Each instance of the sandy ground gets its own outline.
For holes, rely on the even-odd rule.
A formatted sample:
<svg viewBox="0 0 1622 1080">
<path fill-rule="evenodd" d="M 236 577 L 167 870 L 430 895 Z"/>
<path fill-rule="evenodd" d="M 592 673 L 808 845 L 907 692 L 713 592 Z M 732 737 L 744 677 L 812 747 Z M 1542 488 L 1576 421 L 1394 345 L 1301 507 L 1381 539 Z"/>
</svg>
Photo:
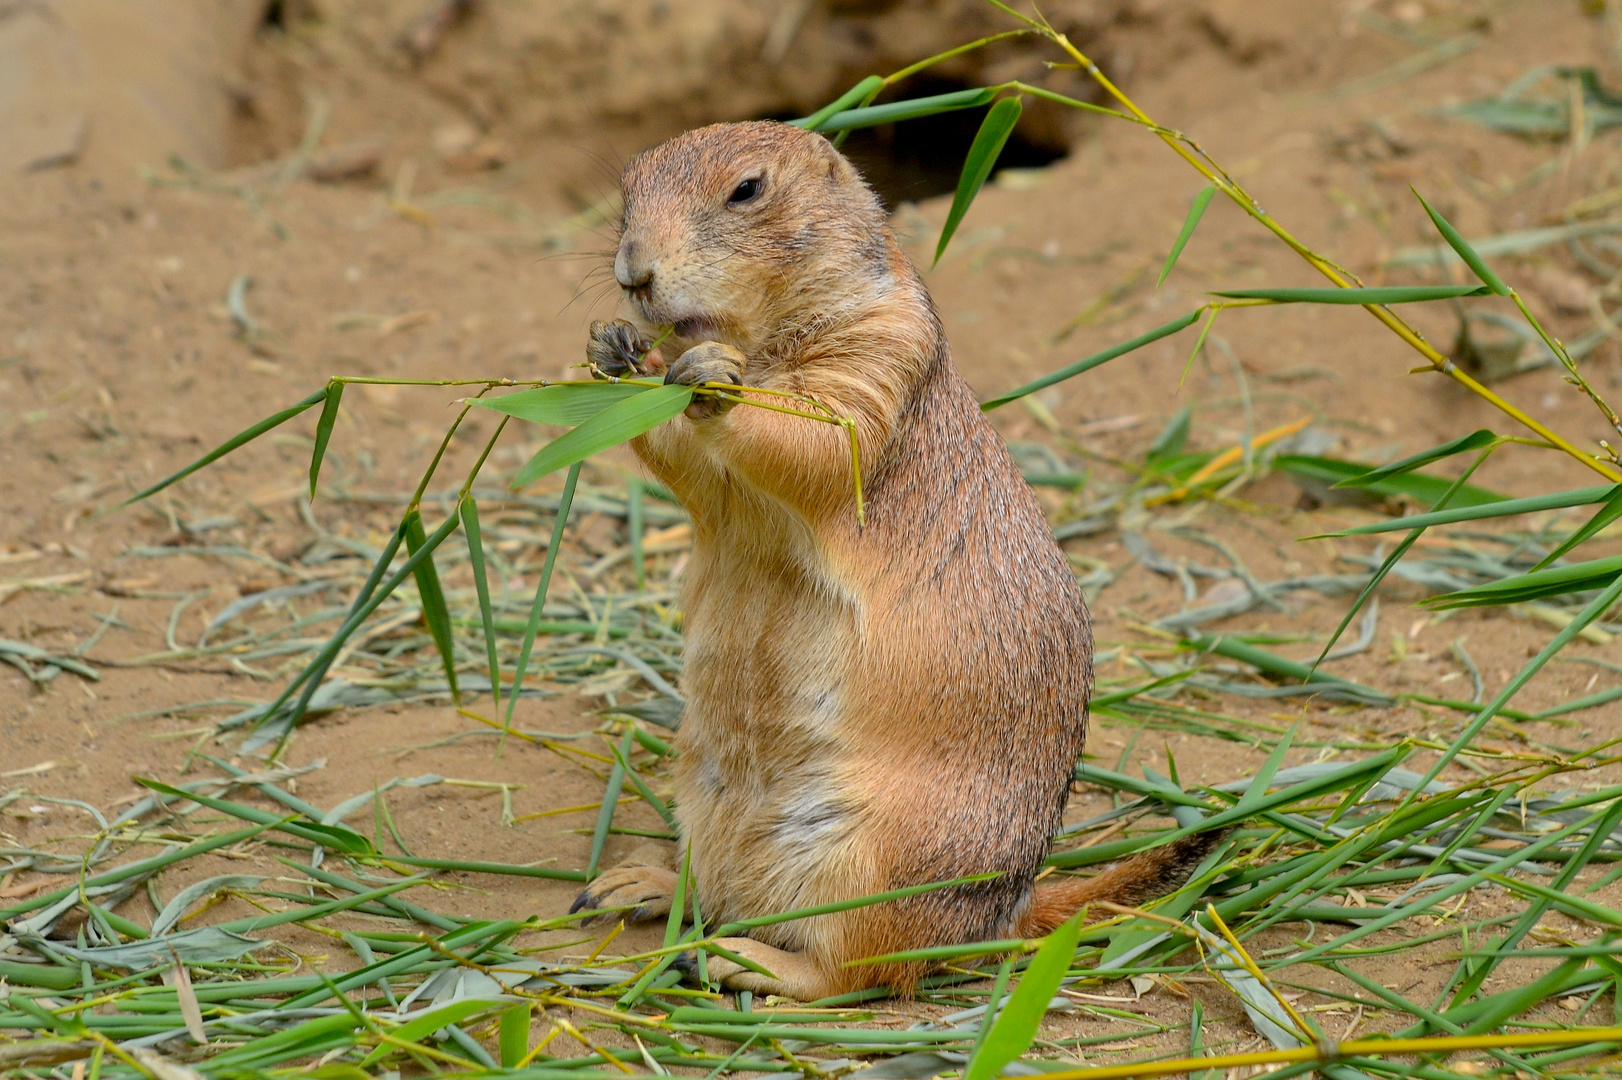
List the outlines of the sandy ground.
<svg viewBox="0 0 1622 1080">
<path fill-rule="evenodd" d="M 148 162 L 162 182 L 141 182 L 131 170 L 67 165 L 7 182 L 0 214 L 0 637 L 69 652 L 108 625 L 86 656 L 100 681 L 64 674 L 44 689 L 0 673 L 0 786 L 114 806 L 137 795 L 131 777 L 188 778 L 208 768 L 194 753 L 234 754 L 207 737 L 220 708 L 162 712 L 184 703 L 269 700 L 276 684 L 217 659 L 138 660 L 196 640 L 210 618 L 238 596 L 284 582 L 260 560 L 210 552 L 229 545 L 285 561 L 310 540 L 298 502 L 315 417 L 306 416 L 144 506 L 107 514 L 117 500 L 339 373 L 421 379 L 556 376 L 579 359 L 586 324 L 613 304 L 588 278 L 610 240 L 585 208 L 613 186 L 613 160 L 647 143 L 651 120 L 585 132 L 542 131 L 521 112 L 455 96 L 467 42 L 450 38 L 451 61 L 420 73 L 319 37 L 263 29 L 246 63 L 264 89 L 256 114 L 233 131 L 237 171 L 182 174 Z M 1551 223 L 1570 202 L 1622 182 L 1622 145 L 1613 131 L 1574 156 L 1563 143 L 1521 141 L 1439 116 L 1439 107 L 1493 92 L 1538 63 L 1593 65 L 1622 85 L 1605 25 L 1574 2 L 1236 3 L 1140 2 L 1101 38 L 1139 105 L 1161 122 L 1191 134 L 1301 240 L 1376 283 L 1415 280 L 1378 269 L 1384 257 L 1431 237 L 1411 183 L 1472 237 Z M 1202 180 L 1142 129 L 1093 119 L 1074 128 L 1070 156 L 1042 171 L 1008 174 L 981 195 L 947 258 L 927 276 L 963 371 L 983 395 L 1002 390 L 1192 309 L 1209 288 L 1317 284 L 1310 270 L 1234 207 L 1218 202 L 1163 288 L 1152 277 Z M 1194 404 L 1193 447 L 1219 449 L 1243 438 L 1247 395 L 1256 431 L 1311 415 L 1343 456 L 1384 461 L 1481 427 L 1513 429 L 1489 407 L 1438 376 L 1405 374 L 1419 360 L 1360 309 L 1281 308 L 1224 314 L 1212 347 L 1175 394 L 1191 335 L 1161 343 L 996 416 L 1009 439 L 1048 444 L 1067 467 L 1111 472 L 1107 460 L 1138 457 L 1178 407 Z M 390 810 L 417 854 L 584 866 L 602 771 L 546 748 L 462 735 L 475 726 L 444 704 L 418 704 L 329 714 L 300 731 L 286 760 L 326 766 L 297 780 L 298 795 L 325 806 L 394 777 L 426 774 L 511 785 L 513 814 L 590 807 L 502 826 L 499 789 L 447 785 L 390 792 Z M 1501 612 L 1438 621 L 1411 607 L 1418 590 L 1388 586 L 1374 647 L 1335 670 L 1372 685 L 1459 697 L 1461 669 L 1447 645 L 1461 636 L 1494 690 L 1548 637 L 1547 625 Z M 452 417 L 450 388 L 352 388 L 326 473 L 340 491 L 405 495 Z M 1275 476 L 1245 491 L 1250 510 L 1208 505 L 1187 513 L 1263 578 L 1344 570 L 1333 544 L 1295 538 L 1370 518 L 1366 510 L 1300 510 L 1296 486 Z M 1332 741 L 1387 745 L 1404 735 L 1450 736 L 1455 714 L 1222 700 L 1215 708 L 1279 725 L 1305 721 L 1292 761 L 1316 759 Z M 1067 542 L 1067 550 L 1122 571 L 1093 604 L 1100 650 L 1143 638 L 1143 623 L 1180 607 L 1178 586 L 1141 568 L 1113 530 Z M 319 88 L 333 109 L 325 147 L 381 136 L 379 172 L 343 183 L 273 179 L 305 123 L 295 86 Z M 1152 734 L 1134 743 L 1129 762 L 1164 769 L 1171 753 L 1187 785 L 1248 775 L 1264 754 L 1235 742 Z M 1597 285 L 1559 248 L 1501 266 L 1556 332 L 1574 338 L 1593 323 L 1562 299 L 1571 280 Z M 561 914 L 572 886 L 467 878 L 433 901 L 458 915 Z M 1595 410 L 1546 369 L 1498 386 L 1508 400 L 1585 446 L 1607 433 Z M 1598 480 L 1558 454 L 1501 453 L 1476 481 L 1519 496 Z M 1622 709 L 1580 713 L 1578 725 L 1496 728 L 1487 742 L 1512 749 L 1590 745 L 1622 734 Z M 569 733 L 592 729 L 601 700 L 558 685 L 550 698 L 519 703 L 519 727 Z M 27 811 L 25 799 L 0 830 L 29 843 L 82 844 L 87 818 L 66 807 Z M 391 507 L 321 497 L 309 512 L 324 529 L 374 542 L 392 525 Z M 1562 662 L 1545 671 L 1517 704 L 1537 710 L 1617 680 L 1605 669 Z M 1247 614 L 1222 629 L 1329 630 L 1346 603 L 1309 594 L 1290 611 Z M 948 205 L 939 198 L 899 206 L 896 222 L 924 264 Z M 1367 969 L 1416 997 L 1452 964 L 1440 955 Z M 1101 723 L 1088 751 L 1114 767 L 1133 731 Z M 506 439 L 491 461 L 510 471 L 543 439 L 535 430 Z M 1588 360 L 1589 377 L 1610 393 L 1622 358 L 1613 342 Z M 1431 341 L 1450 343 L 1457 324 L 1441 306 L 1411 316 Z M 250 335 L 226 308 L 228 286 L 246 274 Z M 604 489 L 620 483 L 628 459 L 611 453 L 587 472 Z M 1216 562 L 1210 549 L 1151 532 L 1161 552 Z M 457 439 L 442 475 L 461 476 L 483 439 Z M 1194 987 L 1216 1016 L 1243 1025 L 1216 987 Z M 581 523 L 562 558 L 566 569 L 592 558 Z M 1131 1009 L 1180 1011 L 1183 1000 L 1164 988 Z M 1581 643 L 1571 656 L 1617 662 L 1615 646 Z M 319 962 L 326 944 L 292 935 L 288 945 Z M 477 14 L 456 33 L 487 41 L 492 28 Z M 1070 816 L 1098 812 L 1104 797 L 1084 791 Z M 1476 896 L 1462 915 L 1483 917 L 1503 900 Z M 622 823 L 652 828 L 653 814 L 632 803 Z M 26 894 L 27 880 L 0 881 L 0 896 Z M 443 134 L 460 122 L 478 131 L 473 140 Z M 636 841 L 615 837 L 609 862 Z M 1136 671 L 1104 664 L 1106 680 Z"/>
</svg>

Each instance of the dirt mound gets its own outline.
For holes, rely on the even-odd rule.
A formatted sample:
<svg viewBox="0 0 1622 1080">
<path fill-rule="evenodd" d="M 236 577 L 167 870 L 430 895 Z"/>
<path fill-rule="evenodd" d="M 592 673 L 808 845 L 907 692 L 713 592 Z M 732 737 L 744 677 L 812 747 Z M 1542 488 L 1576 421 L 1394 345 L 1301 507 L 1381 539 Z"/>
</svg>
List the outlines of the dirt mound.
<svg viewBox="0 0 1622 1080">
<path fill-rule="evenodd" d="M 547 4 L 484 4 L 461 0 L 242 0 L 120 4 L 115 10 L 89 0 L 14 5 L 0 19 L 0 118 L 21 136 L 8 142 L 0 166 L 6 172 L 79 160 L 97 172 L 160 164 L 173 153 L 204 169 L 248 164 L 294 151 L 319 111 L 328 145 L 384 137 L 400 155 L 438 149 L 436 157 L 474 168 L 509 161 L 516 148 L 568 144 L 616 158 L 691 126 L 721 120 L 805 114 L 867 75 L 888 72 L 1008 28 L 1004 17 L 980 0 L 906 0 L 882 4 L 746 0 L 584 0 Z M 1048 16 L 1077 43 L 1125 79 L 1136 60 L 1112 39 L 1112 31 L 1153 24 L 1229 26 L 1234 20 L 1145 0 L 1075 0 L 1054 5 Z M 923 86 L 945 89 L 1016 79 L 1090 100 L 1096 92 L 1079 72 L 1049 69 L 1035 38 L 1018 38 L 932 66 Z M 1075 137 L 1079 114 L 1035 100 L 1022 127 L 1023 136 L 1058 157 Z"/>
</svg>

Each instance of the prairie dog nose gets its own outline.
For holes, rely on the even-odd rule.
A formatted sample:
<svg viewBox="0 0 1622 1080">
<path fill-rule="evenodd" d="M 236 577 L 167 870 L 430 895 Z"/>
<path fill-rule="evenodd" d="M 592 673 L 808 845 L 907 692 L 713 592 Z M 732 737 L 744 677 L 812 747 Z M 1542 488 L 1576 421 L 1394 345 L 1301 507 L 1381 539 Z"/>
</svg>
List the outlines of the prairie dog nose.
<svg viewBox="0 0 1622 1080">
<path fill-rule="evenodd" d="M 633 239 L 626 239 L 619 245 L 614 265 L 614 272 L 616 280 L 621 287 L 627 289 L 637 289 L 647 286 L 653 279 L 653 267 L 642 246 Z"/>
</svg>

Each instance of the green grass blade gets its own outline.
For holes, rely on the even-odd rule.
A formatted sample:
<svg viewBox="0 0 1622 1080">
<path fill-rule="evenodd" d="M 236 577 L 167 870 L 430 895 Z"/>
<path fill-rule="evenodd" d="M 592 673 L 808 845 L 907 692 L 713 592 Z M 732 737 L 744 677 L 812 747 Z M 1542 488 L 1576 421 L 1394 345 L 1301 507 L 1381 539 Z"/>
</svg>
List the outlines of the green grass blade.
<svg viewBox="0 0 1622 1080">
<path fill-rule="evenodd" d="M 1354 288 L 1271 288 L 1225 291 L 1211 294 L 1224 298 L 1266 300 L 1278 303 L 1310 303 L 1344 305 L 1386 305 L 1432 301 L 1490 294 L 1486 286 L 1447 286 L 1389 286 Z"/>
<path fill-rule="evenodd" d="M 1183 250 L 1195 231 L 1217 190 L 1215 184 L 1207 186 L 1196 195 L 1179 234 L 1173 244 L 1156 284 L 1156 289 L 1165 281 Z"/>
<path fill-rule="evenodd" d="M 1002 395 L 982 403 L 981 410 L 987 412 L 1051 385 L 1073 377 L 1184 329 L 1198 320 L 1203 309 L 1196 310 L 1128 341 L 1077 361 Z"/>
<path fill-rule="evenodd" d="M 1180 392 L 1192 370 L 1195 360 L 1199 357 L 1214 323 L 1223 307 L 1216 305 L 1212 305 L 1196 339 L 1194 346 L 1190 351 L 1177 385 L 1177 392 Z"/>
<path fill-rule="evenodd" d="M 817 127 L 820 132 L 852 130 L 896 122 L 989 104 L 999 91 L 997 87 L 986 87 L 840 111 L 824 119 Z"/>
<path fill-rule="evenodd" d="M 498 1040 L 500 1062 L 503 1068 L 515 1068 L 522 1061 L 528 1050 L 531 1012 L 527 1002 L 512 1006 L 503 1013 L 500 1020 Z"/>
<path fill-rule="evenodd" d="M 283 690 L 267 709 L 264 717 L 266 721 L 273 719 L 301 685 L 307 687 L 293 715 L 302 717 L 302 711 L 347 637 L 371 611 L 362 612 L 373 600 L 404 539 L 404 522 L 394 531 L 355 598 L 343 624 L 334 634 L 335 646 L 332 640 Z M 388 591 L 376 600 L 378 604 L 399 584 L 396 580 L 388 586 Z"/>
<path fill-rule="evenodd" d="M 988 110 L 965 159 L 954 198 L 940 235 L 933 263 L 938 263 L 968 209 L 988 178 L 1022 112 L 1022 101 L 1017 96 L 999 100 Z"/>
<path fill-rule="evenodd" d="M 1145 458 L 1147 464 L 1176 458 L 1182 454 L 1191 426 L 1193 405 L 1185 405 L 1169 420 L 1147 452 Z"/>
<path fill-rule="evenodd" d="M 787 121 L 789 125 L 817 131 L 823 123 L 836 114 L 847 110 L 868 99 L 882 89 L 887 84 L 883 78 L 875 75 L 869 75 L 839 97 L 815 112 L 803 118 Z"/>
<path fill-rule="evenodd" d="M 1404 906 L 1390 909 L 1385 913 L 1336 938 L 1310 947 L 1290 957 L 1290 963 L 1307 963 L 1343 948 L 1354 941 L 1387 928 L 1425 911 L 1434 911 L 1440 903 L 1489 879 L 1488 875 L 1503 872 L 1525 861 L 1534 860 L 1544 851 L 1558 844 L 1567 837 L 1595 824 L 1602 815 L 1594 814 L 1584 820 L 1566 826 L 1506 855 L 1481 870 L 1466 876 Z M 1480 729 L 1474 722 L 1454 744 L 1454 748 L 1462 748 Z M 1425 780 L 1433 779 L 1452 757 L 1444 753 Z"/>
<path fill-rule="evenodd" d="M 147 498 L 210 464 L 326 399 L 328 395 L 328 388 L 324 388 L 296 404 L 256 423 L 183 468 L 118 504 L 119 509 Z"/>
<path fill-rule="evenodd" d="M 645 531 L 644 512 L 645 483 L 640 477 L 632 476 L 627 479 L 627 528 L 635 585 L 638 591 L 646 589 L 646 574 L 644 544 Z"/>
<path fill-rule="evenodd" d="M 543 609 L 558 552 L 562 545 L 563 534 L 569 517 L 581 467 L 577 461 L 567 473 L 553 530 L 523 636 L 516 664 L 513 683 L 503 717 L 503 732 L 510 729 L 515 706 L 518 699 L 541 622 Z"/>
<path fill-rule="evenodd" d="M 687 903 L 686 897 L 691 885 L 691 851 L 684 846 L 681 852 L 682 862 L 672 900 L 672 907 L 667 919 L 664 940 L 665 947 L 673 946 L 680 937 L 682 923 L 686 915 Z"/>
<path fill-rule="evenodd" d="M 647 784 L 631 764 L 627 753 L 623 746 L 612 746 L 616 762 L 621 767 L 624 777 L 633 784 L 644 801 L 673 829 L 677 828 L 677 824 L 670 808 Z M 634 738 L 640 734 L 633 721 L 627 733 Z"/>
<path fill-rule="evenodd" d="M 459 703 L 460 699 L 450 617 L 431 551 L 417 562 L 414 573 L 425 620 L 440 656 L 453 699 Z M 426 534 L 419 510 L 415 507 L 406 514 L 405 542 L 410 555 L 415 556 L 426 542 Z"/>
<path fill-rule="evenodd" d="M 1603 588 L 1614 581 L 1622 580 L 1622 555 L 1564 566 L 1539 570 L 1462 590 L 1430 597 L 1420 601 L 1423 606 L 1439 609 L 1486 606 L 1499 606 L 1554 596 Z"/>
<path fill-rule="evenodd" d="M 1080 912 L 1050 934 L 1031 961 L 1015 990 L 967 1067 L 964 1076 L 965 1080 L 990 1080 L 1030 1046 L 1046 1013 L 1048 1004 L 1059 987 L 1073 959 L 1085 912 Z"/>
<path fill-rule="evenodd" d="M 1425 531 L 1422 526 L 1412 530 L 1382 562 L 1363 587 L 1312 664 L 1312 669 L 1316 670 L 1375 591 Z M 1435 505 L 1437 509 L 1443 509 L 1465 486 L 1469 478 L 1486 460 L 1498 443 L 1495 437 L 1489 437 L 1486 446 L 1464 473 L 1440 496 Z M 1360 477 L 1360 485 L 1372 482 Z M 1415 458 L 1425 458 L 1424 453 Z"/>
<path fill-rule="evenodd" d="M 1489 446 L 1499 438 L 1488 429 L 1480 429 L 1470 434 L 1392 463 L 1336 482 L 1333 487 L 1356 487 L 1365 486 L 1410 472 L 1420 467 L 1448 457 Z"/>
<path fill-rule="evenodd" d="M 606 783 L 603 800 L 595 827 L 586 872 L 588 879 L 594 879 L 598 873 L 602 856 L 619 800 L 623 791 L 628 759 L 634 739 L 634 722 L 628 722 Z"/>
<path fill-rule="evenodd" d="M 519 391 L 498 397 L 471 399 L 469 405 L 532 422 L 571 427 L 584 422 L 611 406 L 654 389 L 637 383 L 604 381 L 588 383 L 565 383 Z"/>
<path fill-rule="evenodd" d="M 335 380 L 328 383 L 323 408 L 317 423 L 309 472 L 310 488 L 310 497 L 312 502 L 316 496 L 319 473 L 332 433 L 338 413 L 345 384 Z"/>
<path fill-rule="evenodd" d="M 184 790 L 148 778 L 133 777 L 137 784 L 173 798 L 188 800 L 240 819 L 264 825 L 347 855 L 367 856 L 377 854 L 370 841 L 360 834 L 343 826 L 297 821 L 253 807 Z"/>
<path fill-rule="evenodd" d="M 1014 958 L 1010 956 L 1004 958 L 1000 964 L 986 1006 L 970 1057 L 971 1061 L 979 1055 L 994 1025 L 994 1021 L 999 1017 Z"/>
<path fill-rule="evenodd" d="M 1411 187 L 1433 224 L 1447 242 L 1491 293 L 1502 296 L 1511 295 L 1511 290 L 1487 265 L 1484 260 L 1451 224 Z"/>
<path fill-rule="evenodd" d="M 582 872 L 549 867 L 423 857 L 406 854 L 378 856 L 389 861 L 422 868 L 448 870 L 466 873 L 476 873 L 577 882 L 584 882 L 586 878 Z M 300 868 L 306 872 L 310 868 Z"/>
<path fill-rule="evenodd" d="M 1405 495 L 1432 507 L 1452 489 L 1453 481 L 1417 472 L 1406 472 L 1389 478 L 1361 483 L 1360 487 L 1386 497 Z M 1362 465 L 1327 457 L 1281 454 L 1273 459 L 1274 467 L 1288 473 L 1332 485 L 1344 480 L 1355 480 L 1367 471 Z M 1471 485 L 1462 485 L 1452 496 L 1452 503 L 1462 507 L 1510 501 L 1504 495 Z M 1413 528 L 1411 519 L 1404 522 L 1404 527 Z"/>
<path fill-rule="evenodd" d="M 1340 688 L 1368 703 L 1391 703 L 1392 696 L 1376 689 L 1315 670 L 1307 665 L 1296 662 L 1230 637 L 1202 635 L 1187 639 L 1185 646 L 1203 652 L 1210 652 L 1248 664 L 1268 674 L 1301 682 L 1308 687 Z"/>
<path fill-rule="evenodd" d="M 17 904 L 0 910 L 0 921 L 10 922 L 25 914 L 54 904 L 69 895 L 78 893 L 81 888 L 89 889 L 147 876 L 173 864 L 256 837 L 271 827 L 267 823 L 195 841 L 150 858 L 136 861 L 99 874 L 89 876 L 67 887 L 42 893 Z"/>
<path fill-rule="evenodd" d="M 1595 827 L 1583 846 L 1566 864 L 1550 884 L 1548 893 L 1527 909 L 1511 930 L 1488 948 L 1495 950 L 1511 950 L 1535 927 L 1556 897 L 1563 898 L 1568 886 L 1609 840 L 1612 833 L 1622 820 L 1622 800 L 1618 800 Z M 1473 996 L 1495 969 L 1502 957 L 1485 957 L 1462 960 L 1463 977 L 1454 993 L 1453 1004 L 1460 1005 Z M 1618 925 L 1613 914 L 1611 925 Z"/>
<path fill-rule="evenodd" d="M 288 717 L 288 731 L 302 719 L 310 701 L 329 667 L 350 636 L 416 569 L 460 524 L 459 519 L 452 514 L 417 551 L 409 556 L 402 567 L 370 593 L 366 591 L 388 566 L 404 537 L 405 523 L 398 529 L 344 622 L 316 656 L 267 709 L 260 723 L 268 723 L 275 719 L 295 689 L 303 688 Z"/>
<path fill-rule="evenodd" d="M 1241 804 L 1259 799 L 1266 794 L 1283 762 L 1298 729 L 1293 726 L 1277 743 L 1269 756 L 1253 778 L 1240 800 Z"/>
<path fill-rule="evenodd" d="M 520 488 L 563 467 L 575 464 L 596 453 L 627 441 L 678 415 L 692 400 L 695 391 L 689 386 L 671 384 L 657 387 L 608 407 L 545 446 L 522 468 L 512 482 L 513 489 Z"/>
<path fill-rule="evenodd" d="M 1582 526 L 1538 563 L 1533 569 L 1541 571 L 1591 538 L 1622 515 L 1622 485 L 1618 485 L 1596 513 Z"/>
<path fill-rule="evenodd" d="M 461 519 L 468 546 L 485 642 L 492 698 L 492 711 L 499 710 L 501 705 L 499 666 L 495 621 L 490 596 L 487 568 L 482 541 L 482 531 L 475 499 L 470 492 L 461 502 Z"/>
<path fill-rule="evenodd" d="M 1458 508 L 1373 523 L 1303 538 L 1308 539 L 1337 538 L 1358 535 L 1368 535 L 1477 520 L 1510 516 L 1605 502 L 1618 488 L 1608 484 L 1486 504 Z"/>
<path fill-rule="evenodd" d="M 390 1032 L 393 1041 L 374 1050 L 359 1063 L 363 1067 L 371 1064 L 399 1048 L 398 1043 L 414 1043 L 426 1038 L 443 1027 L 460 1022 L 471 1016 L 500 1007 L 500 1002 L 478 999 L 466 999 L 427 1011 Z M 522 1007 L 527 1013 L 527 1005 Z"/>
<path fill-rule="evenodd" d="M 375 983 L 379 980 L 410 971 L 437 954 L 427 945 L 419 945 L 373 964 L 347 972 L 333 981 L 339 993 Z M 506 939 L 524 929 L 523 924 L 505 920 L 487 922 L 477 922 L 446 934 L 436 941 L 441 949 L 454 951 L 465 946 L 485 948 L 492 942 Z M 286 1001 L 283 1006 L 288 1009 L 298 1009 L 320 1004 L 332 995 L 326 987 L 316 987 Z"/>
</svg>

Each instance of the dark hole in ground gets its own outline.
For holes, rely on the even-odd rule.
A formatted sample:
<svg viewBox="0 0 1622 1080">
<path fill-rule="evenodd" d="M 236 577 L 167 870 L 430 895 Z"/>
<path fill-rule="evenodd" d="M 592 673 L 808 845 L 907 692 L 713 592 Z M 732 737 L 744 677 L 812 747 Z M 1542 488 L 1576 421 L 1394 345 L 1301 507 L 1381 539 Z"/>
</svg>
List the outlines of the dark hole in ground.
<svg viewBox="0 0 1622 1080">
<path fill-rule="evenodd" d="M 892 210 L 901 202 L 922 200 L 955 192 L 962 167 L 987 108 L 961 110 L 852 132 L 840 149 L 853 161 L 880 196 L 886 208 Z M 1066 156 L 1069 148 L 1029 139 L 1022 124 L 1014 130 L 998 159 L 995 172 L 1007 168 L 1041 168 Z M 936 95 L 967 89 L 967 85 L 949 80 L 911 79 L 904 96 L 908 98 Z M 775 116 L 771 119 L 793 119 L 789 116 Z"/>
<path fill-rule="evenodd" d="M 287 26 L 287 11 L 282 0 L 269 0 L 264 9 L 261 19 L 261 26 L 285 30 Z"/>
</svg>

